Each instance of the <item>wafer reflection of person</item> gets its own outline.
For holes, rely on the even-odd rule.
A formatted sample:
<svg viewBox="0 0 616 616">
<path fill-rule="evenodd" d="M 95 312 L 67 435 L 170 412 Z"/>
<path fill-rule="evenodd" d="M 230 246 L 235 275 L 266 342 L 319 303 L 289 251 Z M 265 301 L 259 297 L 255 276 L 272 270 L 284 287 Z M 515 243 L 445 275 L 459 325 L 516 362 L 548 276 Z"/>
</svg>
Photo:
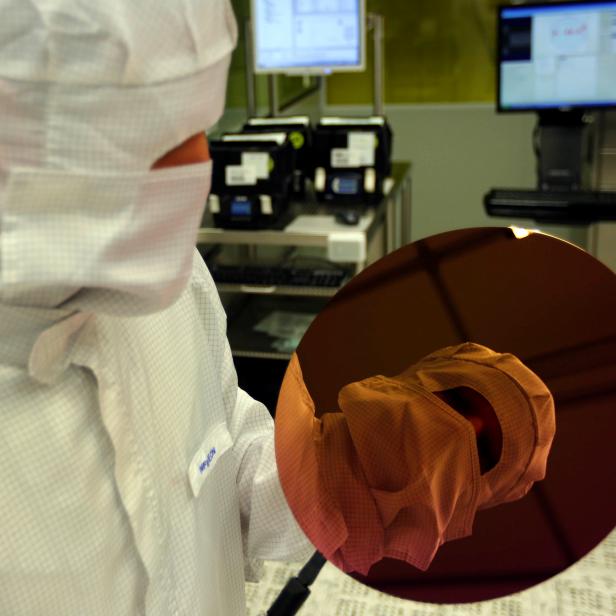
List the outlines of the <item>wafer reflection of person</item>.
<svg viewBox="0 0 616 616">
<path fill-rule="evenodd" d="M 434 351 L 395 377 L 375 376 L 343 386 L 338 395 L 338 410 L 316 417 L 314 404 L 305 384 L 297 354 L 292 358 L 281 390 L 276 417 L 276 452 L 283 490 L 299 524 L 321 553 L 344 571 L 366 575 L 372 565 L 384 558 L 396 558 L 426 571 L 442 543 L 470 535 L 477 510 L 522 498 L 534 484 L 545 477 L 548 456 L 555 433 L 554 405 L 552 396 L 542 380 L 513 355 L 500 353 L 473 342 Z"/>
</svg>

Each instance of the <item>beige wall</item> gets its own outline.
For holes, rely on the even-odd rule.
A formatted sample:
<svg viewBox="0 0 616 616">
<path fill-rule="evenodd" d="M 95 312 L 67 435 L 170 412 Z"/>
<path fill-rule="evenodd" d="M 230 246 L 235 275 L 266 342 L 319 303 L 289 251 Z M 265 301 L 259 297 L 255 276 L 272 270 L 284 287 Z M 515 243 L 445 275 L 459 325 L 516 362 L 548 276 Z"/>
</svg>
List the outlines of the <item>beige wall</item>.
<svg viewBox="0 0 616 616">
<path fill-rule="evenodd" d="M 598 181 L 599 189 L 616 191 L 616 111 L 604 114 L 603 123 L 602 140 L 599 147 Z M 592 247 L 593 254 L 616 272 L 616 222 L 597 225 L 593 228 Z"/>
<path fill-rule="evenodd" d="M 458 104 L 454 105 L 390 105 L 386 111 L 394 132 L 394 158 L 412 161 L 413 207 L 411 236 L 414 240 L 457 228 L 512 225 L 537 228 L 582 246 L 587 247 L 588 228 L 538 224 L 531 220 L 489 217 L 484 211 L 483 196 L 492 187 L 530 188 L 536 185 L 535 159 L 532 149 L 532 131 L 536 118 L 535 114 L 496 114 L 493 104 Z M 371 113 L 369 107 L 329 106 L 327 113 L 359 115 Z"/>
</svg>

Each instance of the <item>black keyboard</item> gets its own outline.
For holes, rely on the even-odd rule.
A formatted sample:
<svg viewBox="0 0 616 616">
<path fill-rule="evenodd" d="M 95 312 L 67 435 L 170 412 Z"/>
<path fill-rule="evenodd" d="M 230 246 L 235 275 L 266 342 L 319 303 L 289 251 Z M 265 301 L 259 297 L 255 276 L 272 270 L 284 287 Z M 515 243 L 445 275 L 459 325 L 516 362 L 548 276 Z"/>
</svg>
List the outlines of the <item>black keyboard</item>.
<svg viewBox="0 0 616 616">
<path fill-rule="evenodd" d="M 616 192 L 594 191 L 560 191 L 552 190 L 546 191 L 519 189 L 493 189 L 484 197 L 484 203 L 487 213 L 494 216 L 523 217 L 558 222 L 594 222 L 602 220 L 616 220 Z"/>
<path fill-rule="evenodd" d="M 250 286 L 261 286 L 320 287 L 335 288 L 341 286 L 350 275 L 349 270 L 334 268 L 330 269 L 326 268 L 320 269 L 282 267 L 241 266 L 210 264 L 208 266 L 215 282 L 221 284 L 236 284 Z"/>
</svg>

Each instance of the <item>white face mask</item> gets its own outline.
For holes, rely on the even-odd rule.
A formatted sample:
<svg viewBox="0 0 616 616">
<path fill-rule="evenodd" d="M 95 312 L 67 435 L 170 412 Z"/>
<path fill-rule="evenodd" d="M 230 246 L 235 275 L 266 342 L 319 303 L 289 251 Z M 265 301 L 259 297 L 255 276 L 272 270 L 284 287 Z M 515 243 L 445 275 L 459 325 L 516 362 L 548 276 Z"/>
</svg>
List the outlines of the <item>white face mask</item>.
<svg viewBox="0 0 616 616">
<path fill-rule="evenodd" d="M 28 289 L 84 289 L 74 301 L 77 308 L 104 313 L 147 314 L 166 308 L 176 301 L 189 280 L 197 235 L 211 184 L 212 161 L 193 165 L 130 173 L 91 173 L 20 168 L 13 168 L 9 176 L 3 205 L 0 209 L 0 247 L 2 300 L 8 301 L 28 293 Z"/>
</svg>

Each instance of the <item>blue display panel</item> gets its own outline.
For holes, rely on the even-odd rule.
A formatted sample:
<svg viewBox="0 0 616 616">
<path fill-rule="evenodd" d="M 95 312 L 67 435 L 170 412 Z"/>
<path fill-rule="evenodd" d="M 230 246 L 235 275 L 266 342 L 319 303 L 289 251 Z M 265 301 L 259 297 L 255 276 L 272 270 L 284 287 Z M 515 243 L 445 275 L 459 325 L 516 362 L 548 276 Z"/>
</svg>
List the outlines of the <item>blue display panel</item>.
<svg viewBox="0 0 616 616">
<path fill-rule="evenodd" d="M 241 198 L 239 199 L 234 199 L 231 204 L 231 215 L 235 217 L 250 217 L 252 214 L 252 206 L 251 202 Z"/>
<path fill-rule="evenodd" d="M 616 1 L 593 1 L 519 6 L 499 9 L 499 72 L 498 105 L 500 111 L 563 109 L 587 109 L 616 106 Z"/>
</svg>

